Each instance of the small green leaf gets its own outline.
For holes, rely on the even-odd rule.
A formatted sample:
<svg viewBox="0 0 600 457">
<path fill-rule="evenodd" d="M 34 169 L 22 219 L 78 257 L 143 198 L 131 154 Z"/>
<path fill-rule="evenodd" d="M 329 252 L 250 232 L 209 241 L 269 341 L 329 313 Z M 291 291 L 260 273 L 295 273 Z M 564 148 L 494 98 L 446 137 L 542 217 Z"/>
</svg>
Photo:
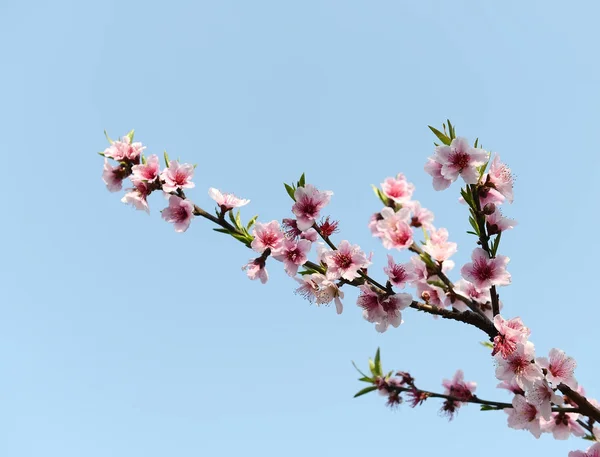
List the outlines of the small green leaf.
<svg viewBox="0 0 600 457">
<path fill-rule="evenodd" d="M 169 157 L 166 150 L 164 152 L 164 157 L 165 165 L 168 169 L 169 165 L 169 161 L 170 163 Z"/>
<path fill-rule="evenodd" d="M 353 360 L 352 362 L 351 362 L 354 367 L 363 377 L 367 377 L 367 375 L 362 372 L 357 366 Z"/>
<path fill-rule="evenodd" d="M 376 352 L 374 363 L 375 363 L 375 367 L 377 375 L 381 376 L 382 375 L 382 371 L 380 355 L 380 348 L 378 348 Z"/>
<path fill-rule="evenodd" d="M 466 231 L 467 234 L 471 234 L 476 236 L 480 236 L 478 234 L 472 231 Z"/>
<path fill-rule="evenodd" d="M 493 349 L 494 345 L 489 341 L 484 341 L 480 342 L 480 344 L 485 347 L 491 349 Z"/>
<path fill-rule="evenodd" d="M 247 230 L 250 230 L 251 228 L 255 223 L 258 217 L 258 215 L 256 215 L 250 219 L 247 225 Z"/>
<path fill-rule="evenodd" d="M 356 398 L 363 395 L 373 391 L 377 389 L 377 386 L 369 386 L 365 388 L 364 388 L 354 395 L 354 398 Z"/>
<path fill-rule="evenodd" d="M 213 228 L 214 231 L 222 233 L 228 234 L 230 233 L 228 229 L 220 228 Z"/>
<path fill-rule="evenodd" d="M 366 376 L 364 376 L 358 379 L 358 380 L 362 382 L 367 382 L 372 384 L 375 381 L 371 378 Z"/>
<path fill-rule="evenodd" d="M 304 187 L 305 185 L 305 175 L 303 172 L 302 174 L 299 181 L 298 182 L 298 187 Z"/>
<path fill-rule="evenodd" d="M 233 225 L 237 228 L 239 228 L 239 226 L 238 226 L 235 218 L 232 211 L 229 211 L 228 214 L 230 220 Z"/>
<path fill-rule="evenodd" d="M 492 257 L 495 257 L 498 250 L 502 232 L 501 232 L 497 234 L 494 240 L 491 252 L 492 253 Z"/>
<path fill-rule="evenodd" d="M 134 134 L 134 130 L 131 130 L 126 136 L 128 137 L 129 141 L 129 143 L 133 143 Z"/>
<path fill-rule="evenodd" d="M 495 406 L 485 405 L 486 404 L 482 405 L 481 406 L 480 410 L 483 411 L 497 411 L 503 408 L 500 408 Z"/>
<path fill-rule="evenodd" d="M 147 160 L 145 156 L 143 155 L 141 156 L 142 164 L 146 165 L 147 164 Z"/>
<path fill-rule="evenodd" d="M 479 228 L 475 220 L 472 216 L 469 216 L 469 222 L 472 227 L 478 236 L 479 236 Z"/>
<path fill-rule="evenodd" d="M 435 128 L 431 126 L 428 126 L 430 129 L 442 143 L 446 145 L 450 145 L 451 143 L 451 138 L 450 138 Z"/>
<path fill-rule="evenodd" d="M 242 226 L 241 218 L 240 214 L 240 210 L 238 209 L 235 219 L 236 221 L 236 227 L 240 228 L 241 230 Z"/>
<path fill-rule="evenodd" d="M 373 376 L 377 376 L 375 363 L 374 362 L 372 359 L 369 359 L 369 367 L 370 371 Z"/>
<path fill-rule="evenodd" d="M 450 137 L 450 139 L 454 139 L 456 138 L 454 126 L 452 126 L 451 122 L 448 120 L 447 119 L 449 133 Z"/>
<path fill-rule="evenodd" d="M 98 154 L 104 157 L 105 157 L 105 156 L 104 152 L 98 152 Z"/>
<path fill-rule="evenodd" d="M 113 144 L 114 142 L 108 135 L 106 130 L 104 130 L 104 134 L 106 138 L 109 143 L 109 144 Z"/>
<path fill-rule="evenodd" d="M 285 183 L 284 184 L 285 188 L 289 196 L 295 201 L 296 201 L 295 198 L 294 193 L 295 195 L 295 189 L 291 186 Z"/>
<path fill-rule="evenodd" d="M 427 283 L 431 285 L 433 285 L 440 288 L 445 289 L 445 287 L 446 287 L 444 283 L 438 280 L 427 280 Z"/>
<path fill-rule="evenodd" d="M 474 148 L 477 148 L 478 146 L 478 141 L 479 141 L 477 137 L 474 144 Z"/>
</svg>

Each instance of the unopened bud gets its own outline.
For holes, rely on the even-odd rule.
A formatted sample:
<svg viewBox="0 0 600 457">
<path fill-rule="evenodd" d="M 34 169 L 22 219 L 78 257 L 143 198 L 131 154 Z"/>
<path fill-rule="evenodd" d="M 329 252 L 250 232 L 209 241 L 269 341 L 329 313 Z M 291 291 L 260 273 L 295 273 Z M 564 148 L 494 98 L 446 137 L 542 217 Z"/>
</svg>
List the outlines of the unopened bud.
<svg viewBox="0 0 600 457">
<path fill-rule="evenodd" d="M 490 215 L 494 213 L 496 211 L 496 207 L 494 203 L 489 203 L 485 205 L 483 209 L 483 213 L 486 215 Z"/>
</svg>

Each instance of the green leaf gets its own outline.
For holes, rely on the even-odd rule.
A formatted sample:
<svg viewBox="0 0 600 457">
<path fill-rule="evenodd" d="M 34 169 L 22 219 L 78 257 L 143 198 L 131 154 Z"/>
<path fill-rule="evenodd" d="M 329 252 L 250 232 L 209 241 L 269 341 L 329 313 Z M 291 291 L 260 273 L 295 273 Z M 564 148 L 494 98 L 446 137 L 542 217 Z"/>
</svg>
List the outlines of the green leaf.
<svg viewBox="0 0 600 457">
<path fill-rule="evenodd" d="M 454 126 L 452 126 L 451 122 L 448 120 L 447 119 L 448 127 L 449 131 L 450 139 L 454 139 L 456 138 Z"/>
<path fill-rule="evenodd" d="M 478 146 L 478 141 L 479 141 L 477 137 L 474 144 L 474 148 L 477 148 Z"/>
<path fill-rule="evenodd" d="M 130 143 L 133 143 L 134 134 L 134 130 L 132 130 L 126 135 L 128 138 Z"/>
<path fill-rule="evenodd" d="M 258 215 L 255 215 L 255 216 L 251 218 L 247 225 L 247 230 L 251 230 L 250 229 L 255 223 L 258 217 Z"/>
<path fill-rule="evenodd" d="M 169 165 L 169 157 L 166 150 L 164 152 L 164 157 L 165 165 L 168 169 Z"/>
<path fill-rule="evenodd" d="M 446 145 L 450 145 L 451 143 L 451 139 L 443 133 L 431 126 L 428 126 L 430 129 L 437 137 L 442 143 Z"/>
<path fill-rule="evenodd" d="M 446 285 L 442 282 L 438 280 L 427 280 L 427 283 L 431 285 L 433 285 L 440 288 L 445 289 Z"/>
<path fill-rule="evenodd" d="M 475 220 L 472 216 L 469 216 L 469 222 L 472 227 L 476 233 L 477 236 L 479 236 L 479 228 Z"/>
<path fill-rule="evenodd" d="M 294 194 L 295 193 L 295 189 L 291 186 L 285 183 L 284 184 L 285 188 L 289 196 L 296 202 Z"/>
<path fill-rule="evenodd" d="M 143 154 L 141 157 L 142 164 L 146 165 L 147 163 L 146 157 Z"/>
<path fill-rule="evenodd" d="M 305 175 L 303 172 L 302 174 L 299 181 L 298 182 L 298 187 L 304 187 L 305 185 Z"/>
<path fill-rule="evenodd" d="M 236 220 L 234 216 L 232 211 L 228 211 L 228 215 L 231 222 L 236 228 L 239 228 L 236 222 Z"/>
<path fill-rule="evenodd" d="M 383 374 L 382 371 L 380 355 L 380 348 L 378 348 L 376 352 L 374 363 L 375 363 L 375 367 L 377 375 L 381 376 Z"/>
<path fill-rule="evenodd" d="M 478 234 L 472 231 L 466 231 L 467 234 L 471 234 L 476 236 L 480 236 Z"/>
<path fill-rule="evenodd" d="M 493 343 L 492 343 L 488 341 L 484 341 L 480 342 L 480 344 L 485 347 L 491 349 L 493 349 L 494 346 Z"/>
<path fill-rule="evenodd" d="M 233 237 L 239 241 L 243 242 L 245 244 L 249 244 L 249 242 L 246 236 L 236 233 L 230 233 L 232 237 Z"/>
<path fill-rule="evenodd" d="M 98 154 L 104 157 L 105 157 L 105 156 L 104 152 L 98 152 Z"/>
<path fill-rule="evenodd" d="M 498 250 L 502 232 L 501 232 L 497 234 L 494 240 L 491 252 L 492 253 L 492 257 L 495 257 Z"/>
<path fill-rule="evenodd" d="M 367 375 L 362 372 L 357 366 L 353 360 L 352 362 L 351 362 L 354 367 L 363 377 L 367 377 Z"/>
<path fill-rule="evenodd" d="M 483 404 L 485 405 L 481 405 L 480 410 L 483 411 L 497 411 L 503 408 L 500 408 L 495 406 L 487 405 Z"/>
<path fill-rule="evenodd" d="M 236 227 L 240 228 L 241 230 L 242 226 L 241 218 L 240 214 L 240 210 L 238 209 L 235 219 L 236 221 Z"/>
<path fill-rule="evenodd" d="M 364 388 L 354 395 L 354 398 L 356 398 L 363 395 L 373 391 L 377 389 L 377 386 L 369 386 L 365 388 Z"/>
<path fill-rule="evenodd" d="M 358 380 L 362 382 L 367 382 L 372 384 L 375 381 L 371 378 L 366 376 L 364 376 L 358 379 Z"/>
<path fill-rule="evenodd" d="M 222 233 L 228 234 L 230 233 L 228 229 L 220 228 L 213 228 L 214 231 Z"/>
<path fill-rule="evenodd" d="M 106 130 L 104 130 L 104 134 L 106 138 L 109 143 L 109 144 L 113 144 L 114 142 L 108 135 Z"/>
</svg>

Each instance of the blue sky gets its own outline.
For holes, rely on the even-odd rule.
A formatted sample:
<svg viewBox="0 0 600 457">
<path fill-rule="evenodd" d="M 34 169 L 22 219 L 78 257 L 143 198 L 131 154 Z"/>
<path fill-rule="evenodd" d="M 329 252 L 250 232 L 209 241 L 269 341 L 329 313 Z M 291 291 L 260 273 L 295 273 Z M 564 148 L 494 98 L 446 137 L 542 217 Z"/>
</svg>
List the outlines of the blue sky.
<svg viewBox="0 0 600 457">
<path fill-rule="evenodd" d="M 456 264 L 466 263 L 473 247 L 457 188 L 436 194 L 422 166 L 433 151 L 433 138 L 426 128 L 450 117 L 461 135 L 480 138 L 486 148 L 499 152 L 517 175 L 515 203 L 504 211 L 520 225 L 503 239 L 501 252 L 511 258 L 512 286 L 501 290 L 506 316 L 521 316 L 530 327 L 539 356 L 557 346 L 578 359 L 577 377 L 592 397 L 600 397 L 596 340 L 599 313 L 596 294 L 599 156 L 597 149 L 600 70 L 597 55 L 599 9 L 595 2 L 460 2 L 254 1 L 184 2 L 88 1 L 22 2 L 0 1 L 0 47 L 2 59 L 0 102 L 5 184 L 0 275 L 0 455 L 9 457 L 258 455 L 262 456 L 381 455 L 385 453 L 464 456 L 541 455 L 567 455 L 568 450 L 587 447 L 584 441 L 559 442 L 506 428 L 506 415 L 467 406 L 451 424 L 437 413 L 439 402 L 390 412 L 377 395 L 351 399 L 360 387 L 350 361 L 363 365 L 380 345 L 385 368 L 409 370 L 423 388 L 441 389 L 441 382 L 461 367 L 482 398 L 509 400 L 509 395 L 495 389 L 494 367 L 475 329 L 408 311 L 403 326 L 378 335 L 354 304 L 356 291 L 348 291 L 343 315 L 337 316 L 333 307 L 313 307 L 292 292 L 296 284 L 272 261 L 268 285 L 248 281 L 240 268 L 252 254 L 199 219 L 182 235 L 160 219 L 161 197 L 151 198 L 151 216 L 122 205 L 101 183 L 103 128 L 116 138 L 133 128 L 150 153 L 166 151 L 198 165 L 191 200 L 210 210 L 207 188 L 213 186 L 253 200 L 242 215 L 267 221 L 289 216 L 291 206 L 282 184 L 306 172 L 309 182 L 335 193 L 327 212 L 341 221 L 337 240 L 347 239 L 374 253 L 373 272 L 381 278 L 386 252 L 367 232 L 368 217 L 380 208 L 369 187 L 401 171 L 416 185 L 415 197 L 436 213 L 436 225 L 446 227 L 459 246 Z"/>
</svg>

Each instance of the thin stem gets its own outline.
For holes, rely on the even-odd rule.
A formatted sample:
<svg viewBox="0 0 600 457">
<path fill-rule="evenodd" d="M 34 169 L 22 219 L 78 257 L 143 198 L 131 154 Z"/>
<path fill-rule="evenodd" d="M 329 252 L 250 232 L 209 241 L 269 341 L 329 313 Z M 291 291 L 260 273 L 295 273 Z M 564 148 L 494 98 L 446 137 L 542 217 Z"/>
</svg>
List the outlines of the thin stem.
<svg viewBox="0 0 600 457">
<path fill-rule="evenodd" d="M 410 387 L 404 387 L 391 385 L 387 385 L 386 388 L 399 393 L 408 392 L 419 394 L 423 394 L 424 397 L 429 398 L 440 398 L 462 403 L 469 403 L 485 405 L 495 408 L 498 410 L 506 408 L 513 408 L 512 403 L 503 402 L 481 399 L 474 395 L 467 399 L 450 395 L 433 392 L 420 389 L 414 386 Z M 579 408 L 567 408 L 555 406 L 551 408 L 553 412 L 574 413 L 578 413 L 580 412 Z"/>
<path fill-rule="evenodd" d="M 475 213 L 479 230 L 479 240 L 482 247 L 491 259 L 493 257 L 489 244 L 490 238 L 486 230 L 485 221 L 485 216 L 482 210 L 479 195 L 479 191 L 477 185 L 470 185 L 471 192 L 475 206 Z M 492 303 L 492 310 L 493 316 L 499 315 L 499 300 L 495 285 L 490 286 L 491 299 Z"/>
</svg>

